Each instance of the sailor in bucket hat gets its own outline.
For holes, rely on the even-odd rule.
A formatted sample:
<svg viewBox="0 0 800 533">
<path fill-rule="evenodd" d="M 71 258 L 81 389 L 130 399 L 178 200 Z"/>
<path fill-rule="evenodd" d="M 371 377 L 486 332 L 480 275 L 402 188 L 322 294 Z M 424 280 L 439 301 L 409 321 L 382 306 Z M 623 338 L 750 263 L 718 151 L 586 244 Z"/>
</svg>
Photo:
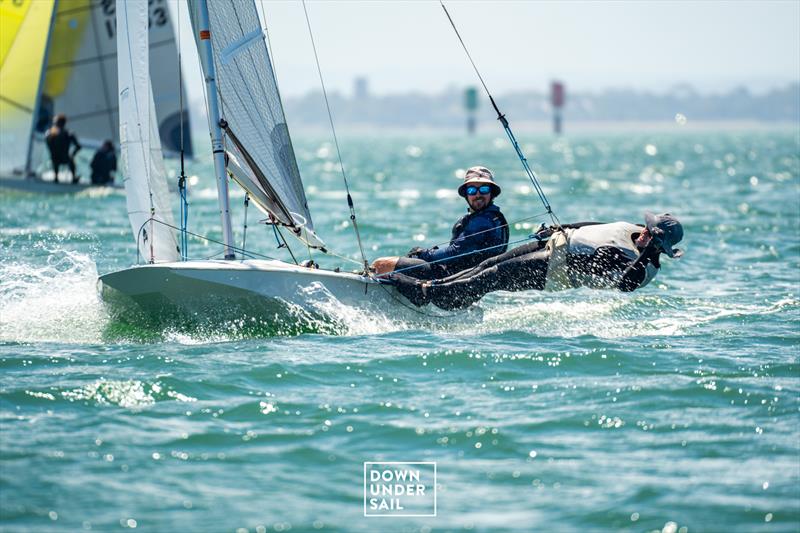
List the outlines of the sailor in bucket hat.
<svg viewBox="0 0 800 533">
<path fill-rule="evenodd" d="M 466 170 L 462 183 L 458 189 L 458 194 L 465 199 L 468 205 L 468 212 L 458 220 L 452 228 L 450 242 L 428 248 L 414 248 L 404 257 L 385 257 L 375 260 L 372 265 L 372 271 L 377 274 L 383 274 L 394 271 L 401 271 L 406 275 L 418 279 L 440 279 L 477 265 L 483 261 L 506 251 L 509 238 L 508 224 L 499 207 L 493 201 L 501 192 L 501 188 L 495 183 L 492 171 L 485 166 L 474 166 Z"/>
<path fill-rule="evenodd" d="M 481 186 L 488 186 L 490 190 L 489 192 L 492 200 L 501 194 L 501 188 L 495 183 L 492 171 L 486 167 L 480 166 L 473 166 L 466 171 L 463 184 L 458 189 L 458 193 L 461 197 L 469 199 L 468 188 L 475 196 L 475 192 L 479 192 Z M 474 192 L 470 186 L 473 186 L 479 190 Z"/>
</svg>

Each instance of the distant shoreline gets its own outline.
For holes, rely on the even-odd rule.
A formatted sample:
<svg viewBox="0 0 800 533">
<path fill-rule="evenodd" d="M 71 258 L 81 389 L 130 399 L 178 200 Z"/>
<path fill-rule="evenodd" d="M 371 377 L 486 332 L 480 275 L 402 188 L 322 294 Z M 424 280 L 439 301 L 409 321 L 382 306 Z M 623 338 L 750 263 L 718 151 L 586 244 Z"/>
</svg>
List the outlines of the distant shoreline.
<svg viewBox="0 0 800 533">
<path fill-rule="evenodd" d="M 562 136 L 568 137 L 572 134 L 603 133 L 634 133 L 641 132 L 664 133 L 727 132 L 763 132 L 780 131 L 800 133 L 800 123 L 789 121 L 750 121 L 744 120 L 690 121 L 680 125 L 673 121 L 578 121 L 572 122 L 564 121 Z M 427 135 L 440 134 L 458 136 L 466 135 L 466 128 L 422 126 L 418 127 L 389 127 L 366 124 L 362 125 L 344 124 L 337 127 L 337 133 L 347 135 L 359 135 L 364 134 L 384 136 L 414 134 Z M 511 126 L 517 133 L 552 134 L 552 124 L 548 121 L 539 121 L 515 122 L 511 121 Z M 330 129 L 321 126 L 302 124 L 294 126 L 290 121 L 289 126 L 291 134 L 322 136 L 330 135 Z M 503 130 L 499 123 L 480 122 L 476 132 L 477 137 L 496 134 L 502 136 Z"/>
</svg>

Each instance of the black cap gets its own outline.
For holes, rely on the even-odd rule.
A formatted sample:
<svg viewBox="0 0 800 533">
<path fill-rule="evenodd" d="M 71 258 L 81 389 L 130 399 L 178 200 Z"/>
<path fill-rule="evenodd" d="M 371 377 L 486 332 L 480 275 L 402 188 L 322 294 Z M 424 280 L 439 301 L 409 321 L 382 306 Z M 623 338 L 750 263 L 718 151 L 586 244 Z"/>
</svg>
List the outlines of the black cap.
<svg viewBox="0 0 800 533">
<path fill-rule="evenodd" d="M 683 239 L 683 229 L 681 224 L 675 217 L 668 213 L 657 215 L 650 212 L 645 212 L 645 218 L 646 226 L 652 237 L 659 244 L 662 251 L 671 257 L 680 257 L 684 253 L 680 250 L 672 247 Z"/>
</svg>

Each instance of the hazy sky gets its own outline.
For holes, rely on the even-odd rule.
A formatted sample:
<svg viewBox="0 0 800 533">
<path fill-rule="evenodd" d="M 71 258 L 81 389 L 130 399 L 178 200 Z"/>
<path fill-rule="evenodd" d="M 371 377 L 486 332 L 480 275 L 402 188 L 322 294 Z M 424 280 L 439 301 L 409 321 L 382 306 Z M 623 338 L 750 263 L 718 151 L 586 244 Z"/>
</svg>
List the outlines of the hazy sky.
<svg viewBox="0 0 800 533">
<path fill-rule="evenodd" d="M 704 92 L 727 90 L 742 84 L 756 91 L 800 80 L 800 0 L 750 2 L 746 1 L 462 1 L 448 0 L 446 4 L 491 90 L 497 94 L 517 89 L 545 89 L 552 78 L 562 79 L 572 91 L 620 87 L 660 90 L 685 81 Z M 355 76 L 368 77 L 371 93 L 419 91 L 438 92 L 450 85 L 462 86 L 478 82 L 437 0 L 364 1 L 306 0 L 327 88 L 351 93 Z M 320 87 L 301 2 L 297 0 L 255 0 L 258 7 L 264 11 L 281 90 L 284 96 L 302 94 Z"/>
</svg>

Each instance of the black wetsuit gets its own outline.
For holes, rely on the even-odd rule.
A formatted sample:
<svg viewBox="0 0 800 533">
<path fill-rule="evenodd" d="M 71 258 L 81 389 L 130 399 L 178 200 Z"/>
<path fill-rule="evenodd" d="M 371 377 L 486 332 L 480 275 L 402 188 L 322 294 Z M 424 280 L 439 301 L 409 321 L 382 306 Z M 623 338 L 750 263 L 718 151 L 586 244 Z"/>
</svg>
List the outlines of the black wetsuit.
<svg viewBox="0 0 800 533">
<path fill-rule="evenodd" d="M 76 172 L 74 160 L 74 155 L 82 148 L 74 135 L 65 128 L 60 128 L 55 126 L 48 131 L 46 138 L 46 142 L 50 153 L 52 165 L 54 173 L 54 181 L 58 183 L 58 174 L 59 170 L 62 165 L 67 165 L 71 173 L 73 183 L 77 183 L 78 179 Z M 74 151 L 70 155 L 69 148 L 74 145 L 75 147 Z"/>
<path fill-rule="evenodd" d="M 453 227 L 449 244 L 442 247 L 436 246 L 427 249 L 415 248 L 405 257 L 400 258 L 395 267 L 395 271 L 402 271 L 405 275 L 418 279 L 430 280 L 443 278 L 476 266 L 485 260 L 498 255 L 506 251 L 509 238 L 508 224 L 499 207 L 493 203 L 480 211 L 470 211 L 458 220 Z"/>
<path fill-rule="evenodd" d="M 418 306 L 430 303 L 444 309 L 455 309 L 467 307 L 489 292 L 501 290 L 511 291 L 534 290 L 544 290 L 546 284 L 550 254 L 543 241 L 536 241 L 521 246 L 485 261 L 473 268 L 429 284 L 425 284 L 402 274 L 392 274 L 390 279 L 394 279 L 400 293 Z M 566 258 L 566 268 L 570 272 L 587 276 L 596 280 L 591 286 L 603 286 L 623 291 L 632 291 L 639 287 L 646 278 L 646 268 L 649 263 L 659 269 L 659 251 L 655 243 L 651 241 L 634 262 L 619 249 L 612 246 L 599 246 L 592 255 L 568 254 Z M 583 223 L 563 225 L 564 229 L 578 228 L 599 223 Z M 550 235 L 539 233 L 542 238 Z"/>
<path fill-rule="evenodd" d="M 94 155 L 91 164 L 91 181 L 93 185 L 104 185 L 113 182 L 112 171 L 116 171 L 117 167 L 117 160 L 113 149 L 106 149 L 100 148 Z"/>
</svg>

